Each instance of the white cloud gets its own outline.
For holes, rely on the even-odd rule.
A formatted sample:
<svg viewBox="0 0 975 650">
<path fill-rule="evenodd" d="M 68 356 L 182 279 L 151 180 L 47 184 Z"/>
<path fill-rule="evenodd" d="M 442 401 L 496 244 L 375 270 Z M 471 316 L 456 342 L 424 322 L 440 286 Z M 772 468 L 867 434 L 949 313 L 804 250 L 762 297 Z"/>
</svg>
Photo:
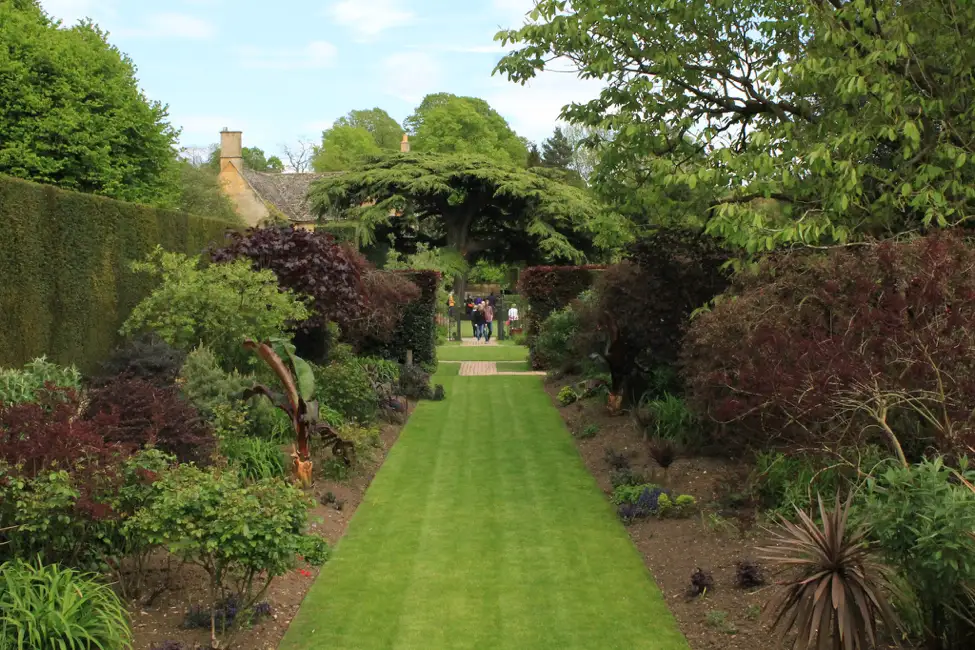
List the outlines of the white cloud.
<svg viewBox="0 0 975 650">
<path fill-rule="evenodd" d="M 390 29 L 402 27 L 414 21 L 415 14 L 401 5 L 400 0 L 342 0 L 331 5 L 326 11 L 326 15 L 340 25 L 347 27 L 354 31 L 360 39 L 369 40 Z"/>
<path fill-rule="evenodd" d="M 443 71 L 439 62 L 432 56 L 424 52 L 411 51 L 397 53 L 389 56 L 381 62 L 385 79 L 383 85 L 388 94 L 408 102 L 417 103 L 426 95 L 440 89 L 442 84 Z"/>
<path fill-rule="evenodd" d="M 528 12 L 532 11 L 537 3 L 537 0 L 492 0 L 492 4 L 495 11 L 501 15 L 505 22 L 502 26 L 505 28 L 517 28 L 523 25 L 526 20 L 526 16 Z"/>
<path fill-rule="evenodd" d="M 156 13 L 146 17 L 143 26 L 118 29 L 112 31 L 114 35 L 125 38 L 150 38 L 204 40 L 212 38 L 216 33 L 216 27 L 208 21 L 193 15 L 177 13 Z"/>
<path fill-rule="evenodd" d="M 496 110 L 508 119 L 510 124 L 521 135 L 538 142 L 549 136 L 559 120 L 559 114 L 564 106 L 574 102 L 581 103 L 596 98 L 604 86 L 601 80 L 581 80 L 565 62 L 557 62 L 553 68 L 543 72 L 523 86 L 506 80 L 503 76 L 492 77 L 492 87 L 485 98 Z"/>
<path fill-rule="evenodd" d="M 97 22 L 105 18 L 115 16 L 115 0 L 42 0 L 41 4 L 43 9 L 51 16 L 62 20 L 67 27 L 73 25 L 83 18 L 91 18 Z"/>
<path fill-rule="evenodd" d="M 307 69 L 316 69 L 328 67 L 334 64 L 338 51 L 334 44 L 324 41 L 312 41 L 301 47 L 268 48 L 250 47 L 243 47 L 238 50 L 242 65 L 247 68 L 284 70 Z"/>
</svg>

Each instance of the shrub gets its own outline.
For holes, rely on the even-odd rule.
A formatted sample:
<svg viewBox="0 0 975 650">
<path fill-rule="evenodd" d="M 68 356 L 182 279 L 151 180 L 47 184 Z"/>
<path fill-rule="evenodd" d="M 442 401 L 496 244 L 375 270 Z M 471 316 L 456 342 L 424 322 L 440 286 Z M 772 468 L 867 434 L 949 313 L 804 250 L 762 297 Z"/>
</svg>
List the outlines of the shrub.
<svg viewBox="0 0 975 650">
<path fill-rule="evenodd" d="M 574 352 L 573 343 L 580 327 L 579 315 L 570 305 L 551 314 L 540 324 L 531 353 L 532 364 L 535 369 L 555 369 L 564 371 L 577 370 L 579 363 L 578 355 Z"/>
<path fill-rule="evenodd" d="M 101 376 L 92 383 L 102 385 L 122 376 L 142 379 L 161 387 L 168 387 L 174 384 L 187 356 L 183 350 L 179 350 L 154 335 L 145 335 L 126 342 L 121 346 L 116 348 L 101 367 Z"/>
<path fill-rule="evenodd" d="M 247 260 L 254 268 L 271 271 L 282 288 L 312 299 L 312 314 L 298 325 L 299 329 L 306 331 L 325 328 L 329 322 L 337 322 L 342 331 L 353 339 L 359 339 L 358 325 L 368 308 L 363 277 L 369 266 L 365 259 L 349 247 L 337 244 L 331 235 L 289 226 L 249 229 L 243 233 L 234 233 L 226 247 L 212 251 L 211 258 L 220 265 L 237 260 Z"/>
<path fill-rule="evenodd" d="M 99 582 L 96 576 L 56 565 L 33 564 L 18 560 L 0 565 L 0 647 L 4 650 L 22 650 L 46 648 L 132 648 L 132 636 L 125 607 L 110 587 Z"/>
<path fill-rule="evenodd" d="M 878 621 L 882 621 L 893 633 L 900 626 L 885 597 L 888 587 L 883 570 L 872 562 L 865 537 L 865 530 L 851 530 L 849 526 L 850 499 L 843 506 L 837 495 L 834 510 L 827 512 L 820 498 L 818 504 L 822 528 L 804 511 L 797 511 L 800 523 L 794 524 L 784 519 L 780 520 L 784 530 L 775 534 L 777 546 L 765 549 L 765 559 L 796 570 L 797 576 L 783 584 L 784 588 L 767 604 L 774 617 L 772 629 L 780 629 L 783 636 L 790 635 L 792 647 L 799 648 L 836 646 L 841 639 L 847 649 L 876 647 Z"/>
<path fill-rule="evenodd" d="M 49 469 L 70 468 L 77 464 L 89 467 L 93 472 L 100 468 L 110 467 L 132 450 L 124 445 L 107 443 L 100 427 L 91 422 L 77 418 L 79 403 L 75 393 L 68 391 L 50 403 L 27 403 L 7 405 L 0 405 L 0 458 L 12 466 L 19 466 L 29 478 Z M 107 419 L 105 423 L 112 426 L 116 423 Z"/>
<path fill-rule="evenodd" d="M 345 418 L 364 423 L 372 422 L 376 417 L 379 405 L 379 399 L 369 374 L 360 364 L 354 361 L 348 362 L 334 361 L 325 366 L 315 367 L 315 376 L 317 387 L 316 396 L 320 404 L 326 405 L 341 413 Z"/>
<path fill-rule="evenodd" d="M 648 441 L 648 454 L 661 468 L 665 470 L 669 468 L 678 457 L 679 450 L 675 443 L 670 440 L 659 438 L 654 438 Z"/>
<path fill-rule="evenodd" d="M 569 386 L 564 386 L 559 392 L 557 396 L 557 400 L 563 407 L 568 406 L 578 401 L 579 397 L 573 388 Z"/>
<path fill-rule="evenodd" d="M 446 399 L 445 387 L 441 384 L 436 384 L 434 387 L 432 397 L 431 395 L 431 400 L 436 401 L 442 401 Z"/>
<path fill-rule="evenodd" d="M 618 452 L 612 449 L 606 448 L 604 456 L 604 460 L 611 469 L 617 470 L 630 469 L 630 462 L 628 454 Z"/>
<path fill-rule="evenodd" d="M 728 257 L 711 238 L 690 231 L 658 229 L 630 246 L 623 262 L 608 268 L 598 276 L 594 286 L 595 299 L 580 311 L 580 333 L 576 343 L 584 353 L 594 353 L 602 357 L 612 376 L 612 394 L 624 396 L 627 401 L 635 401 L 649 384 L 651 373 L 657 368 L 671 366 L 677 363 L 689 315 L 726 289 L 728 282 L 727 274 L 721 269 Z"/>
<path fill-rule="evenodd" d="M 52 387 L 70 389 L 75 391 L 80 390 L 81 378 L 80 374 L 74 366 L 62 367 L 50 362 L 43 356 L 29 362 L 21 370 L 0 368 L 0 404 L 16 404 L 26 402 L 35 402 L 44 397 L 38 393 L 47 392 L 45 387 Z"/>
<path fill-rule="evenodd" d="M 424 399 L 429 399 L 432 395 L 432 389 L 430 385 L 430 374 L 417 365 L 409 366 L 405 365 L 401 367 L 399 389 L 401 394 L 409 399 L 417 400 Z"/>
<path fill-rule="evenodd" d="M 963 453 L 972 445 L 975 387 L 968 361 L 975 352 L 975 276 L 969 271 L 975 263 L 975 250 L 958 235 L 941 233 L 908 241 L 832 251 L 827 254 L 793 254 L 777 256 L 763 263 L 756 273 L 739 274 L 732 293 L 692 323 L 682 359 L 692 408 L 720 422 L 734 423 L 715 432 L 724 448 L 767 444 L 773 437 L 803 444 L 833 444 L 850 431 L 880 438 L 899 456 L 918 457 L 931 446 L 949 453 Z"/>
<path fill-rule="evenodd" d="M 131 525 L 139 529 L 153 542 L 164 546 L 180 559 L 198 565 L 208 574 L 210 607 L 214 608 L 229 596 L 237 596 L 243 608 L 253 607 L 271 580 L 293 568 L 299 553 L 322 546 L 320 541 L 311 546 L 304 533 L 310 503 L 300 490 L 279 479 L 262 480 L 246 486 L 236 473 L 217 470 L 204 471 L 184 464 L 155 484 L 156 495 L 151 504 L 130 520 Z M 319 552 L 317 557 L 306 557 L 309 561 L 324 559 Z"/>
<path fill-rule="evenodd" d="M 595 273 L 605 267 L 597 266 L 569 267 L 547 266 L 525 268 L 520 274 L 518 287 L 519 293 L 527 302 L 528 308 L 523 317 L 527 320 L 527 334 L 529 346 L 533 347 L 541 325 L 552 313 L 564 307 L 592 285 Z"/>
<path fill-rule="evenodd" d="M 123 378 L 92 391 L 84 417 L 94 422 L 107 441 L 143 447 L 152 446 L 173 455 L 182 462 L 208 463 L 217 443 L 211 428 L 190 403 L 180 398 L 176 388 L 160 388 L 144 380 Z"/>
<path fill-rule="evenodd" d="M 969 648 L 975 640 L 975 627 L 970 623 L 975 617 L 975 608 L 965 589 L 975 583 L 975 540 L 970 535 L 975 529 L 975 493 L 958 484 L 952 471 L 939 459 L 924 461 L 908 468 L 891 467 L 870 482 L 862 517 L 870 526 L 869 533 L 888 563 L 898 569 L 914 596 L 922 617 L 923 631 L 928 647 L 946 650 Z"/>
<path fill-rule="evenodd" d="M 673 496 L 670 491 L 653 484 L 625 484 L 615 487 L 611 499 L 613 503 L 619 506 L 618 512 L 623 520 L 633 520 L 655 516 L 659 518 L 682 518 L 690 516 L 696 508 L 696 500 L 690 495 Z"/>
<path fill-rule="evenodd" d="M 644 477 L 629 467 L 623 467 L 610 470 L 610 481 L 611 485 L 614 489 L 621 486 L 625 486 L 638 485 L 644 483 Z"/>
<path fill-rule="evenodd" d="M 75 363 L 83 373 L 93 373 L 119 340 L 118 331 L 127 315 L 154 288 L 151 279 L 130 270 L 130 262 L 145 257 L 157 244 L 168 250 L 196 254 L 234 225 L 225 222 L 156 209 L 7 178 L 0 178 L 0 222 L 4 227 L 0 245 L 0 337 L 0 366 L 19 366 L 44 353 L 58 364 Z"/>
<path fill-rule="evenodd" d="M 174 347 L 187 351 L 201 345 L 209 346 L 225 366 L 250 364 L 252 359 L 241 347 L 246 338 L 264 340 L 279 336 L 293 323 L 304 321 L 309 312 L 293 292 L 280 290 L 274 272 L 266 270 L 255 271 L 247 261 L 224 264 L 212 264 L 202 267 L 199 258 L 164 252 L 158 247 L 145 261 L 132 266 L 159 282 L 159 286 L 144 300 L 137 305 L 120 330 L 123 335 L 152 332 Z"/>
</svg>

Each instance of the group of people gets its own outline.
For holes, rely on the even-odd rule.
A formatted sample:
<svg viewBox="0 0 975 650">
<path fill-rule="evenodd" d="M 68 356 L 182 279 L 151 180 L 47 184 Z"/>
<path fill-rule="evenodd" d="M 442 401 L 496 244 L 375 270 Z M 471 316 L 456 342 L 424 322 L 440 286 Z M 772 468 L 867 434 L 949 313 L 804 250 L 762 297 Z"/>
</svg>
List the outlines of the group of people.
<svg viewBox="0 0 975 650">
<path fill-rule="evenodd" d="M 468 297 L 464 306 L 466 315 L 471 321 L 475 338 L 478 343 L 483 339 L 485 343 L 489 342 L 494 333 L 494 326 L 497 304 L 497 298 L 493 292 L 486 298 Z M 508 321 L 511 327 L 515 327 L 519 317 L 517 305 L 512 305 L 508 312 Z M 454 313 L 455 301 L 452 291 L 448 297 L 448 313 L 451 320 L 455 318 Z"/>
<path fill-rule="evenodd" d="M 493 293 L 487 299 L 475 298 L 469 298 L 467 305 L 476 341 L 479 342 L 483 339 L 485 343 L 489 342 L 493 334 L 493 330 L 496 302 L 496 298 Z"/>
</svg>

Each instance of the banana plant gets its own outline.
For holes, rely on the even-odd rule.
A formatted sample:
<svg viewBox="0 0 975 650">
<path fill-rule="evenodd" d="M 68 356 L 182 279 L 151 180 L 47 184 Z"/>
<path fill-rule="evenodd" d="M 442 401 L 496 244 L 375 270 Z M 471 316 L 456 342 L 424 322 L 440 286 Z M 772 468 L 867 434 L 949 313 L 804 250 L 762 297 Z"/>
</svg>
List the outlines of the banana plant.
<svg viewBox="0 0 975 650">
<path fill-rule="evenodd" d="M 321 420 L 319 405 L 314 398 L 316 391 L 315 375 L 310 364 L 296 355 L 294 345 L 288 340 L 274 339 L 260 343 L 247 338 L 244 348 L 255 352 L 277 376 L 283 392 L 273 391 L 265 386 L 257 384 L 245 392 L 245 398 L 256 395 L 264 395 L 278 408 L 287 414 L 291 421 L 295 436 L 292 455 L 295 476 L 303 487 L 310 487 L 312 480 L 312 465 L 310 443 L 313 435 L 319 436 L 323 447 L 331 447 L 333 454 L 351 465 L 354 448 L 352 443 L 341 438 L 331 426 Z"/>
</svg>

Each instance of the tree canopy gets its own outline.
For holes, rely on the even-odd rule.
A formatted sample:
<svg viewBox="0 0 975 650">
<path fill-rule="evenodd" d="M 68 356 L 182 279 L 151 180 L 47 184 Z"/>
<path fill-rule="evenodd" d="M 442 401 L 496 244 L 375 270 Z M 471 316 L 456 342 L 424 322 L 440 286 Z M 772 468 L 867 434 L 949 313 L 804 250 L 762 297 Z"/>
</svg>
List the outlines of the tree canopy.
<svg viewBox="0 0 975 650">
<path fill-rule="evenodd" d="M 460 252 L 469 263 L 481 258 L 507 262 L 583 261 L 593 249 L 594 231 L 603 228 L 597 206 L 585 191 L 525 168 L 499 164 L 482 157 L 415 152 L 375 158 L 350 172 L 316 181 L 309 194 L 313 206 L 321 214 L 340 212 L 359 223 L 367 240 L 383 228 L 400 238 L 435 247 L 449 247 Z"/>
<path fill-rule="evenodd" d="M 347 115 L 336 120 L 334 126 L 346 126 L 364 129 L 370 133 L 380 150 L 390 152 L 399 151 L 401 141 L 404 130 L 385 110 L 377 107 L 369 110 L 353 110 Z"/>
<path fill-rule="evenodd" d="M 603 153 L 608 168 L 636 183 L 683 187 L 692 194 L 704 187 L 714 194 L 706 215 L 708 231 L 753 251 L 795 244 L 841 244 L 854 238 L 883 236 L 968 221 L 975 198 L 975 81 L 971 74 L 975 45 L 968 32 L 975 21 L 975 4 L 905 0 L 784 2 L 780 0 L 663 1 L 577 0 L 569 6 L 558 0 L 539 0 L 532 25 L 499 33 L 497 39 L 521 48 L 502 59 L 496 70 L 521 83 L 533 78 L 553 56 L 574 62 L 583 77 L 601 79 L 606 84 L 598 99 L 565 107 L 562 117 L 572 123 L 614 132 Z M 774 199 L 778 209 L 772 210 L 754 199 Z"/>
<path fill-rule="evenodd" d="M 411 134 L 412 150 L 419 152 L 478 155 L 503 163 L 525 166 L 528 156 L 528 143 L 513 131 L 504 118 L 482 99 L 470 97 L 460 97 L 446 92 L 427 96 L 416 110 L 405 122 L 406 130 Z"/>
<path fill-rule="evenodd" d="M 317 148 L 312 160 L 312 167 L 317 172 L 323 172 L 342 171 L 350 169 L 367 157 L 381 154 L 382 150 L 378 146 L 372 133 L 362 126 L 337 125 L 323 132 L 323 138 L 321 146 Z"/>
<path fill-rule="evenodd" d="M 64 29 L 44 13 L 35 2 L 0 1 L 0 122 L 0 173 L 125 200 L 171 206 L 176 199 L 178 178 L 174 146 L 178 133 L 167 121 L 167 107 L 146 98 L 139 89 L 132 61 L 107 42 L 106 34 L 88 22 Z"/>
<path fill-rule="evenodd" d="M 545 166 L 565 169 L 569 169 L 573 158 L 573 146 L 560 127 L 556 127 L 553 135 L 542 143 L 542 149 L 541 158 L 542 162 Z"/>
</svg>

